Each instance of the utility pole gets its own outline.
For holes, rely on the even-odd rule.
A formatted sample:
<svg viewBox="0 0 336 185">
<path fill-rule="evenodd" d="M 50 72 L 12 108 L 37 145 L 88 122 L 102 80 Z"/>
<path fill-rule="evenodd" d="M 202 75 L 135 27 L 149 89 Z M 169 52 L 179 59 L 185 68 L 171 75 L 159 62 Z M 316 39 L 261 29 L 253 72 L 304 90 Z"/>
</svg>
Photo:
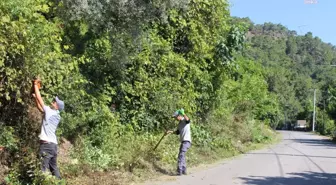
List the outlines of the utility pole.
<svg viewBox="0 0 336 185">
<path fill-rule="evenodd" d="M 285 112 L 284 122 L 287 129 L 288 131 L 289 129 L 287 123 L 286 116 L 287 118 L 286 111 L 288 110 L 285 110 L 284 114 Z"/>
<path fill-rule="evenodd" d="M 323 134 L 325 134 L 325 124 L 324 120 L 325 108 L 325 98 L 324 100 L 324 111 L 322 115 L 323 127 Z"/>
<path fill-rule="evenodd" d="M 315 117 L 316 111 L 315 113 L 316 105 L 315 107 L 316 99 L 316 89 L 314 89 L 314 106 L 313 119 L 313 123 L 312 130 L 314 133 L 315 129 Z"/>
</svg>

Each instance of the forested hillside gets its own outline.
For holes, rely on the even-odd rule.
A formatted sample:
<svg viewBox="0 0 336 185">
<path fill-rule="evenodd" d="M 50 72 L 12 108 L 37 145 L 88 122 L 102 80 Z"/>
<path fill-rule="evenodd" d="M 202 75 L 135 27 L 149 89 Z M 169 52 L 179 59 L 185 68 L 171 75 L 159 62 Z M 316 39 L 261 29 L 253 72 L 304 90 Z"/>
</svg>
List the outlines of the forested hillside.
<svg viewBox="0 0 336 185">
<path fill-rule="evenodd" d="M 287 117 L 289 121 L 297 118 L 311 120 L 313 89 L 318 89 L 318 130 L 329 135 L 335 129 L 336 105 L 334 101 L 335 68 L 327 65 L 336 63 L 335 47 L 324 43 L 310 33 L 300 36 L 280 25 L 254 25 L 247 19 L 230 18 L 228 2 L 221 0 L 206 1 L 202 0 L 177 1 L 105 0 L 90 1 L 84 0 L 1 0 L 0 6 L 0 146 L 5 147 L 0 152 L 0 176 L 7 184 L 54 184 L 55 178 L 45 178 L 40 172 L 39 161 L 36 157 L 42 116 L 38 111 L 31 95 L 31 81 L 35 75 L 42 79 L 42 95 L 48 105 L 56 94 L 65 101 L 65 111 L 61 112 L 62 119 L 57 133 L 60 145 L 59 162 L 64 184 L 125 184 L 129 176 L 119 175 L 129 171 L 136 176 L 147 170 L 158 171 L 174 171 L 179 144 L 177 136 L 167 136 L 155 151 L 151 150 L 166 130 L 175 130 L 177 122 L 170 116 L 176 109 L 183 108 L 191 119 L 193 144 L 187 158 L 191 166 L 243 152 L 254 143 L 267 143 L 276 135 L 270 128 L 274 128 Z M 322 116 L 325 124 L 321 131 Z"/>
<path fill-rule="evenodd" d="M 316 129 L 323 134 L 333 134 L 335 130 L 335 105 L 336 65 L 336 50 L 335 46 L 323 42 L 317 37 L 313 37 L 313 33 L 309 32 L 304 35 L 299 35 L 294 31 L 289 30 L 285 27 L 278 24 L 266 23 L 262 25 L 255 25 L 247 18 L 243 19 L 236 19 L 236 21 L 245 23 L 249 26 L 247 46 L 242 55 L 263 65 L 266 79 L 268 86 L 268 90 L 277 94 L 283 114 L 287 116 L 287 119 L 293 123 L 298 119 L 304 119 L 311 123 L 313 118 L 313 105 L 314 89 L 316 89 L 317 122 Z"/>
</svg>

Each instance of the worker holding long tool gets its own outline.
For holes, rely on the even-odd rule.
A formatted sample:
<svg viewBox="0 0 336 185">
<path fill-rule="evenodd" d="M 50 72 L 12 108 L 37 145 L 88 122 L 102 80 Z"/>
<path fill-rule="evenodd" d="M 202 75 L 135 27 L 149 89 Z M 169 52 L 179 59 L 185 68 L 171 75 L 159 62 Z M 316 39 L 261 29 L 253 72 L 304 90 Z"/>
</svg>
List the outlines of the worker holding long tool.
<svg viewBox="0 0 336 185">
<path fill-rule="evenodd" d="M 177 175 L 182 175 L 182 174 L 186 175 L 187 173 L 186 160 L 186 154 L 187 150 L 191 147 L 191 137 L 190 120 L 188 116 L 184 113 L 184 109 L 181 109 L 174 112 L 173 117 L 177 119 L 179 122 L 177 130 L 175 132 L 170 130 L 165 133 L 169 134 L 174 133 L 180 136 L 181 145 L 180 146 L 179 151 L 178 158 Z"/>
<path fill-rule="evenodd" d="M 33 95 L 38 108 L 43 114 L 43 119 L 41 128 L 41 132 L 39 136 L 40 142 L 40 149 L 39 154 L 42 160 L 42 171 L 45 172 L 49 169 L 56 178 L 61 179 L 60 173 L 57 164 L 57 143 L 58 145 L 56 134 L 56 130 L 61 119 L 60 115 L 60 111 L 64 110 L 64 102 L 56 96 L 53 100 L 50 107 L 45 105 L 40 93 L 41 82 L 38 78 L 33 81 L 33 88 L 34 92 Z"/>
</svg>

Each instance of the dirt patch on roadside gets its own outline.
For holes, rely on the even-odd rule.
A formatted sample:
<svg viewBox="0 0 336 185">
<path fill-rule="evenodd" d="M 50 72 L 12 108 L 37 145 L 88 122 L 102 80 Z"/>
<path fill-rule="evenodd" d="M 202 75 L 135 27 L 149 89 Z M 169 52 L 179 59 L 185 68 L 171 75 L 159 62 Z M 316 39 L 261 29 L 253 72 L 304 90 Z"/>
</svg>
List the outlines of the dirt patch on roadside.
<svg viewBox="0 0 336 185">
<path fill-rule="evenodd" d="M 66 138 L 61 138 L 61 142 L 59 146 L 58 158 L 59 162 L 63 164 L 67 164 L 71 163 L 71 152 L 73 148 L 73 144 L 69 143 L 71 142 L 65 139 Z"/>
<path fill-rule="evenodd" d="M 6 161 L 8 159 L 9 155 L 3 147 L 1 150 L 0 148 L 0 184 L 4 182 L 3 181 L 6 175 L 9 171 L 9 169 L 7 165 L 8 165 Z"/>
<path fill-rule="evenodd" d="M 71 179 L 67 181 L 69 183 L 67 184 L 78 185 L 123 185 L 126 183 L 121 180 L 121 179 L 125 179 L 125 174 L 118 172 L 94 172 L 87 174 L 87 176 L 82 176 L 74 178 Z"/>
</svg>

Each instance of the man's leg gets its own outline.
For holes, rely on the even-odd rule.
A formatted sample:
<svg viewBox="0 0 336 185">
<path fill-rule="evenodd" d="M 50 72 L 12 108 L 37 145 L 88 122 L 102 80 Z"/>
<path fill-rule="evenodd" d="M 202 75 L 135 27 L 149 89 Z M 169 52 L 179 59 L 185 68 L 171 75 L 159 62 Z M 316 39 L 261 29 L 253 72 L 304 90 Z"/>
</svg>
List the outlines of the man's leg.
<svg viewBox="0 0 336 185">
<path fill-rule="evenodd" d="M 44 173 L 45 172 L 50 168 L 49 163 L 52 157 L 51 153 L 51 149 L 49 145 L 50 144 L 44 143 L 40 145 L 39 158 L 40 156 L 41 162 L 41 169 Z"/>
<path fill-rule="evenodd" d="M 186 168 L 185 155 L 187 151 L 190 146 L 190 143 L 188 142 L 182 142 L 180 146 L 178 158 L 178 168 L 177 170 L 178 174 L 182 174 L 182 173 L 186 172 Z"/>
<path fill-rule="evenodd" d="M 60 173 L 58 168 L 57 165 L 57 145 L 55 144 L 51 144 L 53 145 L 52 149 L 53 147 L 53 156 L 50 161 L 49 164 L 51 173 L 59 179 L 61 179 Z"/>
<path fill-rule="evenodd" d="M 178 175 L 181 175 L 182 173 L 182 169 L 183 171 L 182 166 L 183 166 L 182 163 L 184 156 L 185 151 L 184 153 L 182 149 L 183 148 L 183 144 L 182 142 L 179 149 L 178 160 L 177 171 Z"/>
<path fill-rule="evenodd" d="M 184 141 L 183 146 L 185 152 L 184 153 L 184 157 L 182 163 L 182 173 L 185 174 L 187 173 L 187 169 L 186 165 L 187 167 L 186 160 L 186 153 L 188 149 L 189 149 L 191 145 L 190 142 L 185 142 Z"/>
</svg>

